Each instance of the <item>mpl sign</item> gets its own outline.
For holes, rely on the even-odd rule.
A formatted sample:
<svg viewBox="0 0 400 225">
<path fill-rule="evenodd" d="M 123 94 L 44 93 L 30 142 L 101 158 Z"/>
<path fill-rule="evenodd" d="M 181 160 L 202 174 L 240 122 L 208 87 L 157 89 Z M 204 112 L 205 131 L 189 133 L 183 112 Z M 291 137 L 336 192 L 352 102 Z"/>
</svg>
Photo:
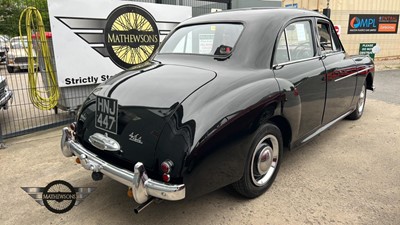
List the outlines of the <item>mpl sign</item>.
<svg viewBox="0 0 400 225">
<path fill-rule="evenodd" d="M 396 34 L 398 27 L 399 15 L 390 15 L 368 14 L 349 14 L 348 34 L 360 34 L 383 33 L 388 34 L 392 33 Z"/>
</svg>

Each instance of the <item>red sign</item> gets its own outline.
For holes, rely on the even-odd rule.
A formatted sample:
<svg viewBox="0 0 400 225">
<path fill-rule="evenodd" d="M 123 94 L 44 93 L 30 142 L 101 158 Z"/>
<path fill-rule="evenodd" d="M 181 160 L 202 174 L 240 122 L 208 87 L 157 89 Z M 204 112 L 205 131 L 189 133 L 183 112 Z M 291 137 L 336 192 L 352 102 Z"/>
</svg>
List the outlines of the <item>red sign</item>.
<svg viewBox="0 0 400 225">
<path fill-rule="evenodd" d="M 335 25 L 334 27 L 337 34 L 340 39 L 341 30 L 341 26 L 339 25 Z"/>
<path fill-rule="evenodd" d="M 394 24 L 388 23 L 384 23 L 386 24 L 379 24 L 378 28 L 378 32 L 383 32 L 381 33 L 387 32 L 392 33 L 396 32 L 397 28 L 397 24 L 393 23 Z"/>
</svg>

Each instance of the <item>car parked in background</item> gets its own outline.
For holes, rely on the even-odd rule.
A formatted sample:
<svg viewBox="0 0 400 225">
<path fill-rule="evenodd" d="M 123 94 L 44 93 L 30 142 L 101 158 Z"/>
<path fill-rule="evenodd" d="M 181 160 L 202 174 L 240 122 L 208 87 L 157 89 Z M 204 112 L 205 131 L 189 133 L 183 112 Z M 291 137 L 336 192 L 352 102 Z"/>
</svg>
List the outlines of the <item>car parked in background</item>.
<svg viewBox="0 0 400 225">
<path fill-rule="evenodd" d="M 7 109 L 9 104 L 9 102 L 13 95 L 13 93 L 11 90 L 10 91 L 7 83 L 7 79 L 3 76 L 0 76 L 0 109 Z"/>
<path fill-rule="evenodd" d="M 10 48 L 7 54 L 6 64 L 7 70 L 9 73 L 13 73 L 17 70 L 24 70 L 28 69 L 28 51 L 27 49 L 28 45 L 28 41 L 26 36 L 21 37 L 14 37 L 10 39 Z M 33 57 L 36 57 L 36 54 L 34 50 L 33 53 Z M 37 66 L 36 64 L 35 67 Z"/>
<path fill-rule="evenodd" d="M 167 200 L 177 200 L 196 197 L 228 185 L 237 192 L 247 198 L 254 198 L 264 193 L 273 183 L 283 159 L 283 148 L 293 149 L 305 143 L 343 118 L 357 120 L 363 115 L 367 89 L 373 90 L 374 64 L 368 56 L 349 56 L 343 47 L 329 18 L 316 12 L 303 10 L 278 8 L 280 9 L 248 9 L 227 11 L 194 17 L 178 25 L 165 40 L 151 61 L 144 63 L 114 76 L 93 90 L 77 114 L 77 121 L 64 129 L 61 141 L 62 153 L 67 157 L 77 156 L 76 161 L 91 172 L 93 180 L 101 180 L 104 174 L 127 186 L 137 202 L 142 204 L 137 211 L 156 198 Z"/>
<path fill-rule="evenodd" d="M 5 64 L 6 62 L 6 55 L 9 50 L 9 40 L 8 36 L 4 35 L 0 35 L 0 64 Z"/>
</svg>

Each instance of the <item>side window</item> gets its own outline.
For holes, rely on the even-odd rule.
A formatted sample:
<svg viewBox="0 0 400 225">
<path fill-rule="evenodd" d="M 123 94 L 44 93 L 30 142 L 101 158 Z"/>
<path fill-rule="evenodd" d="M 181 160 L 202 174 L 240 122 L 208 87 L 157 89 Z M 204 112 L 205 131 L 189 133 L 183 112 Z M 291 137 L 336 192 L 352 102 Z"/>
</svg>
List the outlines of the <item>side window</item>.
<svg viewBox="0 0 400 225">
<path fill-rule="evenodd" d="M 275 55 L 275 63 L 279 64 L 284 62 L 297 60 L 309 58 L 315 56 L 315 52 L 313 44 L 311 25 L 309 21 L 298 21 L 300 22 L 295 22 L 287 26 L 279 39 L 279 40 Z"/>
<path fill-rule="evenodd" d="M 341 49 L 338 38 L 335 33 L 335 32 L 328 22 L 318 21 L 317 28 L 318 28 L 319 38 L 319 42 L 321 49 L 322 53 L 329 53 L 339 51 L 341 51 Z"/>
<path fill-rule="evenodd" d="M 315 54 L 313 45 L 312 36 L 311 25 L 309 21 L 300 21 L 291 24 L 285 28 L 285 33 L 286 33 L 288 49 L 289 51 L 290 61 L 298 60 L 313 57 Z"/>
</svg>

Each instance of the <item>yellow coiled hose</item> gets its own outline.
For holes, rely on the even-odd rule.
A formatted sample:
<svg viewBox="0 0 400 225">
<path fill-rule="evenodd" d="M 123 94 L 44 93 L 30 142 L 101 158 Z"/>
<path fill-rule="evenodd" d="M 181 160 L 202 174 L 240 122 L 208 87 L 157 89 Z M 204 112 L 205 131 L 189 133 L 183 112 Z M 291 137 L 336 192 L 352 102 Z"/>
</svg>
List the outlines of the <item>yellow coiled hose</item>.
<svg viewBox="0 0 400 225">
<path fill-rule="evenodd" d="M 60 96 L 57 80 L 51 61 L 51 55 L 45 34 L 45 30 L 40 12 L 35 7 L 28 7 L 21 13 L 19 21 L 19 32 L 22 41 L 22 21 L 25 15 L 27 40 L 28 40 L 28 46 L 24 46 L 28 55 L 28 69 L 29 91 L 29 96 L 33 105 L 39 109 L 44 110 L 49 110 L 56 107 Z M 34 54 L 32 34 L 36 34 L 36 42 L 38 51 L 40 50 L 43 57 L 46 73 L 39 73 L 38 68 L 38 58 L 39 52 L 36 52 L 36 58 Z M 48 84 L 41 84 L 39 77 L 44 75 Z M 25 45 L 24 41 L 21 42 Z"/>
</svg>

